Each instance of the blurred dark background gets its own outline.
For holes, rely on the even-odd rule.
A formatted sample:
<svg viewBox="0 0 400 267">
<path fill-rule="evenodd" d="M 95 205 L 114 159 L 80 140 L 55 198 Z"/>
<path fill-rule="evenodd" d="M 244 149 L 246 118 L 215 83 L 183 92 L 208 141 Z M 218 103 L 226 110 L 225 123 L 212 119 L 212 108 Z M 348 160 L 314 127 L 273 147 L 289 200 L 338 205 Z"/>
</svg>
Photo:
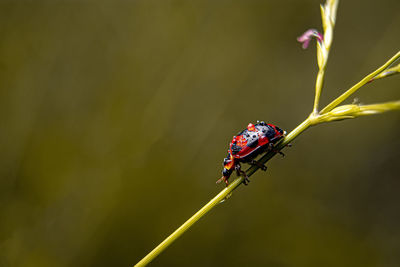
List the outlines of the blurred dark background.
<svg viewBox="0 0 400 267">
<path fill-rule="evenodd" d="M 295 38 L 311 27 L 321 29 L 319 1 L 178 1 L 174 0 L 126 1 L 10 1 L 2 0 L 0 7 L 0 266 L 132 266 L 224 187 L 214 183 L 220 176 L 223 159 L 232 136 L 251 122 L 263 119 L 289 131 L 299 124 L 311 111 L 316 73 L 315 43 L 305 52 Z M 385 114 L 323 125 L 310 129 L 294 141 L 292 148 L 285 149 L 286 157 L 271 159 L 268 172 L 255 174 L 249 186 L 241 186 L 226 203 L 217 206 L 155 260 L 152 266 L 400 266 L 400 247 L 399 112 Z M 399 50 L 400 2 L 396 0 L 369 1 L 342 1 L 339 5 L 334 39 L 321 101 L 323 105 L 382 64 Z M 399 99 L 400 77 L 395 76 L 366 86 L 356 95 L 361 103 L 374 103 Z"/>
</svg>

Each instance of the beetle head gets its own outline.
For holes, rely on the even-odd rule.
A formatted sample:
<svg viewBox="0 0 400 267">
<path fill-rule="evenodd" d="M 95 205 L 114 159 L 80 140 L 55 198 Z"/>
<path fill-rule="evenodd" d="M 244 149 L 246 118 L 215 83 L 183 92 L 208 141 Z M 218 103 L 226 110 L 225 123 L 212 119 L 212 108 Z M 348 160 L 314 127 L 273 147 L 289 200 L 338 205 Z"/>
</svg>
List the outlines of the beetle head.
<svg viewBox="0 0 400 267">
<path fill-rule="evenodd" d="M 232 171 L 234 167 L 234 159 L 231 153 L 229 153 L 227 157 L 224 160 L 224 164 L 223 162 L 224 168 L 225 169 L 230 170 Z"/>
<path fill-rule="evenodd" d="M 223 176 L 216 182 L 219 183 L 223 181 L 227 184 L 225 185 L 228 186 L 229 185 L 228 180 L 230 176 L 234 169 L 235 161 L 231 153 L 228 153 L 228 155 L 224 160 L 224 164 L 223 162 L 224 168 L 222 174 Z"/>
</svg>

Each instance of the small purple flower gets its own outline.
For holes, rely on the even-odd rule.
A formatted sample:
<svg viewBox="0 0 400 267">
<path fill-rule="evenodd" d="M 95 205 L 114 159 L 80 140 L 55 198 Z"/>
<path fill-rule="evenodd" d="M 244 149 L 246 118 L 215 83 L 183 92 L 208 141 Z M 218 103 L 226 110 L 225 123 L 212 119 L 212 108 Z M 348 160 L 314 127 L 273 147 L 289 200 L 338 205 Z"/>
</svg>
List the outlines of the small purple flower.
<svg viewBox="0 0 400 267">
<path fill-rule="evenodd" d="M 320 44 L 323 42 L 323 35 L 316 30 L 314 29 L 309 29 L 309 30 L 304 33 L 304 34 L 297 38 L 297 41 L 303 43 L 302 46 L 303 49 L 306 49 L 308 46 L 313 36 L 314 37 L 315 37 Z"/>
</svg>

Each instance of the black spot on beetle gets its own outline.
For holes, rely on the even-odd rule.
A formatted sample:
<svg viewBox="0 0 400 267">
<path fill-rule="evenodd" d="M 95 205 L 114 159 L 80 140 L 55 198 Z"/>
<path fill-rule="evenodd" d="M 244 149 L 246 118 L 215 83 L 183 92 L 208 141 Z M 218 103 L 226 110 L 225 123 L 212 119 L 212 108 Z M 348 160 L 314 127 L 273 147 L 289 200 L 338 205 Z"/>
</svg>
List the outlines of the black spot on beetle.
<svg viewBox="0 0 400 267">
<path fill-rule="evenodd" d="M 239 146 L 235 144 L 232 144 L 231 150 L 233 155 L 237 154 L 242 148 Z"/>
<path fill-rule="evenodd" d="M 275 130 L 273 129 L 274 128 L 268 125 L 266 125 L 265 128 L 265 133 L 263 130 L 264 135 L 268 138 L 269 138 L 269 139 L 274 137 L 275 135 Z"/>
<path fill-rule="evenodd" d="M 253 139 L 255 140 L 251 140 L 251 141 L 247 143 L 247 146 L 252 148 L 257 147 L 258 143 L 258 139 Z"/>
<path fill-rule="evenodd" d="M 283 134 L 283 130 L 276 126 L 275 125 L 276 130 L 281 134 Z"/>
</svg>

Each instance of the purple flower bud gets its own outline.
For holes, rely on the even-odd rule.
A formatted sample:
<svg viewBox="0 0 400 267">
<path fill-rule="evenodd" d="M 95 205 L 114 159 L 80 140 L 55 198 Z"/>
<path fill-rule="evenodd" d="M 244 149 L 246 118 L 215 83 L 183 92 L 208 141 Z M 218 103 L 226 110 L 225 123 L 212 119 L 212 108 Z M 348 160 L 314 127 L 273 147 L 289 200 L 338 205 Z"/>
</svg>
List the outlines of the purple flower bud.
<svg viewBox="0 0 400 267">
<path fill-rule="evenodd" d="M 314 29 L 309 29 L 309 30 L 304 33 L 304 34 L 297 38 L 297 41 L 303 43 L 302 46 L 303 49 L 306 49 L 308 46 L 313 36 L 314 37 L 315 37 L 320 44 L 323 42 L 323 35 L 316 30 Z"/>
</svg>

